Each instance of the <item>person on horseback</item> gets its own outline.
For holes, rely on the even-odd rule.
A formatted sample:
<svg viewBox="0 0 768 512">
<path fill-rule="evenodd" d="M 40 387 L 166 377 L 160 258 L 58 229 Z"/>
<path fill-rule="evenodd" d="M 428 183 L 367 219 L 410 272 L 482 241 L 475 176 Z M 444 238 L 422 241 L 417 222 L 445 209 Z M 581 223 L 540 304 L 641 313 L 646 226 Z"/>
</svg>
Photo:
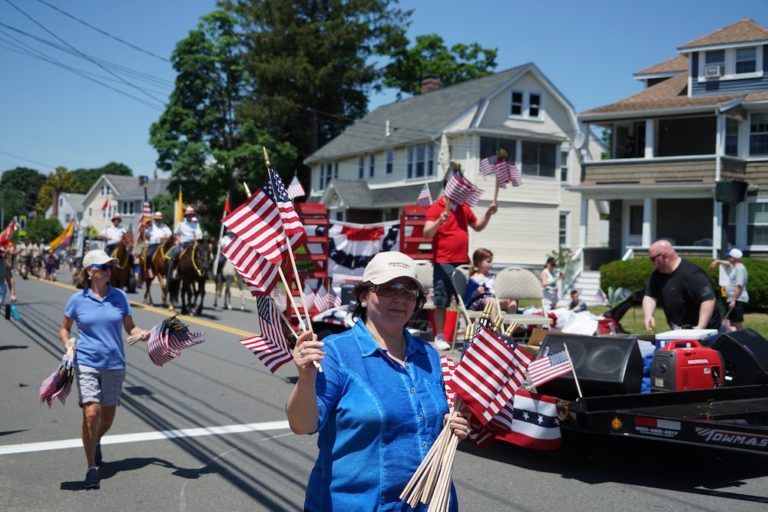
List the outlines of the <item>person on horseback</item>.
<svg viewBox="0 0 768 512">
<path fill-rule="evenodd" d="M 171 280 L 174 276 L 180 255 L 182 250 L 197 241 L 202 239 L 203 235 L 195 214 L 196 212 L 192 206 L 187 206 L 184 212 L 184 220 L 177 226 L 174 234 L 177 244 L 172 250 L 167 272 L 168 279 Z"/>
<path fill-rule="evenodd" d="M 121 241 L 123 237 L 127 232 L 126 228 L 122 227 L 121 224 L 122 219 L 120 213 L 115 212 L 111 218 L 112 224 L 101 232 L 101 238 L 106 240 L 106 244 L 105 251 L 108 255 L 112 255 L 116 247 Z"/>
<path fill-rule="evenodd" d="M 163 221 L 163 213 L 157 210 L 153 215 L 153 223 L 148 226 L 144 232 L 145 236 L 148 241 L 148 247 L 146 257 L 147 272 L 151 274 L 151 264 L 153 256 L 158 247 L 163 244 L 166 240 L 172 236 L 171 229 Z"/>
</svg>

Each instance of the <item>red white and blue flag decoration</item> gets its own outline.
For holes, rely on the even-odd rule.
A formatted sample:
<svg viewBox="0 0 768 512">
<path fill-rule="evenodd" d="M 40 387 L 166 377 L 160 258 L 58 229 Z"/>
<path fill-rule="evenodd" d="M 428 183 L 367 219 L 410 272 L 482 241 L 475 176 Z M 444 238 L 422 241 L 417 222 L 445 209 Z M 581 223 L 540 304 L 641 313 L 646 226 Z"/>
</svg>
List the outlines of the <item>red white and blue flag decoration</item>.
<svg viewBox="0 0 768 512">
<path fill-rule="evenodd" d="M 422 188 L 417 199 L 416 204 L 420 206 L 430 206 L 433 202 L 430 189 L 426 183 Z"/>
<path fill-rule="evenodd" d="M 487 425 L 501 410 L 514 395 L 514 390 L 521 385 L 524 380 L 523 371 L 527 356 L 522 350 L 510 346 L 491 330 L 483 326 L 456 367 L 450 382 L 451 387 L 458 397 L 462 399 L 469 410 L 483 425 Z"/>
<path fill-rule="evenodd" d="M 522 389 L 518 389 L 515 395 L 513 414 L 513 419 L 510 430 L 503 434 L 497 435 L 496 439 L 505 441 L 523 447 L 541 450 L 552 450 L 562 447 L 562 435 L 558 418 L 555 398 Z"/>
<path fill-rule="evenodd" d="M 223 219 L 224 225 L 228 228 L 245 244 L 252 248 L 271 263 L 279 265 L 282 261 L 282 252 L 285 245 L 285 237 L 282 229 L 280 212 L 270 197 L 261 190 L 257 190 L 248 200 Z"/>
<path fill-rule="evenodd" d="M 253 295 L 267 295 L 272 291 L 276 284 L 278 279 L 278 266 L 270 262 L 255 250 L 240 239 L 236 235 L 228 245 L 222 250 L 222 254 L 230 262 L 246 284 Z"/>
<path fill-rule="evenodd" d="M 306 195 L 305 191 L 298 178 L 295 175 L 292 180 L 287 189 L 287 193 L 291 201 L 297 197 L 301 197 Z"/>
<path fill-rule="evenodd" d="M 290 198 L 280 177 L 276 171 L 270 167 L 268 170 L 268 176 L 264 183 L 263 190 L 276 204 L 278 207 L 283 228 L 286 236 L 290 242 L 292 248 L 295 248 L 302 244 L 306 237 L 306 233 L 303 225 L 295 210 Z"/>
<path fill-rule="evenodd" d="M 487 176 L 495 173 L 495 168 L 497 156 L 493 155 L 486 158 L 480 160 L 479 173 L 483 176 Z"/>
<path fill-rule="evenodd" d="M 448 181 L 445 187 L 445 196 L 456 204 L 467 204 L 471 206 L 476 205 L 482 195 L 483 191 L 473 184 L 459 171 L 454 171 Z"/>
<path fill-rule="evenodd" d="M 142 211 L 139 217 L 137 224 L 136 238 L 138 239 L 143 233 L 145 229 L 152 221 L 152 214 L 151 207 L 150 203 L 148 199 L 148 194 L 147 187 L 145 184 L 143 193 L 144 193 L 143 201 L 142 206 Z"/>
<path fill-rule="evenodd" d="M 201 343 L 205 341 L 203 332 L 190 332 L 187 326 L 180 321 L 175 316 L 167 319 L 152 328 L 147 346 L 150 359 L 155 365 L 160 366 L 180 356 L 182 350 Z M 136 340 L 128 340 L 132 344 Z"/>
<path fill-rule="evenodd" d="M 479 170 L 480 174 L 484 176 L 495 175 L 496 179 L 496 185 L 500 188 L 506 188 L 507 184 L 511 184 L 516 187 L 522 185 L 522 177 L 519 168 L 514 164 L 510 163 L 504 158 L 498 158 L 495 155 L 481 160 Z"/>
<path fill-rule="evenodd" d="M 443 377 L 444 384 L 449 410 L 453 410 L 453 406 L 455 399 L 455 392 L 451 389 L 450 384 L 451 379 L 456 367 L 456 362 L 451 358 L 441 354 L 440 360 L 441 362 L 441 370 Z"/>
<path fill-rule="evenodd" d="M 18 229 L 18 228 L 15 216 L 10 222 L 3 230 L 0 234 L 0 247 L 5 246 L 11 245 L 14 231 Z"/>
<path fill-rule="evenodd" d="M 560 351 L 560 352 L 535 359 L 528 367 L 529 379 L 533 387 L 537 387 L 558 377 L 573 371 L 573 365 L 566 351 Z"/>
<path fill-rule="evenodd" d="M 257 308 L 261 333 L 262 334 L 240 340 L 240 343 L 257 356 L 270 372 L 274 373 L 282 366 L 293 359 L 291 354 L 280 323 L 280 317 L 272 303 L 271 297 L 260 295 L 257 299 Z"/>
<path fill-rule="evenodd" d="M 64 405 L 67 397 L 69 396 L 74 378 L 74 371 L 73 358 L 66 352 L 62 357 L 59 365 L 56 370 L 43 381 L 39 389 L 39 395 L 41 402 L 45 402 L 50 409 L 54 401 L 57 399 Z"/>
</svg>

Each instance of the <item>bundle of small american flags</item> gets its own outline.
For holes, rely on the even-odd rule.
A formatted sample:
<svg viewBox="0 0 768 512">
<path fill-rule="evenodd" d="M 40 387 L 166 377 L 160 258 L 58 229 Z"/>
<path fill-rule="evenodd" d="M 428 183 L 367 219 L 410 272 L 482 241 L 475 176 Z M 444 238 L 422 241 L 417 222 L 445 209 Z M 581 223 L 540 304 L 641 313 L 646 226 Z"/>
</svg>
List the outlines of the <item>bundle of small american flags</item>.
<svg viewBox="0 0 768 512">
<path fill-rule="evenodd" d="M 63 404 L 65 404 L 66 399 L 70 393 L 74 376 L 73 359 L 72 353 L 68 352 L 62 356 L 60 363 L 57 369 L 41 383 L 39 394 L 41 402 L 47 403 L 48 407 L 52 407 L 52 403 L 57 399 Z"/>
<path fill-rule="evenodd" d="M 169 361 L 180 356 L 182 350 L 201 343 L 205 341 L 202 337 L 206 334 L 202 332 L 190 332 L 188 327 L 174 316 L 166 319 L 152 328 L 148 344 L 148 351 L 150 359 L 156 366 L 162 366 Z M 128 343 L 132 345 L 138 340 L 138 337 L 128 336 Z"/>
<path fill-rule="evenodd" d="M 522 179 L 520 170 L 515 164 L 511 163 L 507 160 L 507 153 L 502 148 L 498 154 L 485 158 L 481 160 L 479 171 L 482 176 L 495 175 L 497 188 L 506 188 L 508 183 L 515 187 L 522 185 Z"/>
<path fill-rule="evenodd" d="M 457 204 L 466 204 L 473 206 L 478 203 L 484 191 L 473 184 L 464 176 L 462 172 L 458 170 L 454 170 L 445 187 L 445 196 L 450 200 Z"/>
</svg>

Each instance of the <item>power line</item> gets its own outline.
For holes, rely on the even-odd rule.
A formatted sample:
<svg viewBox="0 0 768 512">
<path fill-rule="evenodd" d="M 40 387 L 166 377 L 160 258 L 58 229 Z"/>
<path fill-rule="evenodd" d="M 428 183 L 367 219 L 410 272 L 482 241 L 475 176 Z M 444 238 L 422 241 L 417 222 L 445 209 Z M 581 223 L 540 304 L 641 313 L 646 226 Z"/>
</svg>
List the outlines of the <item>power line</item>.
<svg viewBox="0 0 768 512">
<path fill-rule="evenodd" d="M 105 67 L 76 48 L 54 33 L 23 10 L 17 6 L 10 0 L 4 0 L 10 5 L 19 12 L 43 30 L 76 52 L 83 58 L 87 59 L 92 63 L 115 77 L 126 85 L 136 90 L 163 105 L 164 101 L 138 87 Z"/>
<path fill-rule="evenodd" d="M 100 33 L 117 41 L 138 51 L 146 54 L 165 62 L 170 62 L 167 58 L 163 57 L 124 40 L 106 31 L 94 26 L 87 22 L 55 6 L 44 0 L 38 0 L 39 2 L 84 25 Z"/>
<path fill-rule="evenodd" d="M 7 152 L 0 150 L 0 154 L 4 154 L 4 155 L 24 161 L 36 164 L 36 165 L 40 165 L 51 169 L 56 167 L 56 166 L 44 163 L 39 162 L 29 159 Z"/>
</svg>

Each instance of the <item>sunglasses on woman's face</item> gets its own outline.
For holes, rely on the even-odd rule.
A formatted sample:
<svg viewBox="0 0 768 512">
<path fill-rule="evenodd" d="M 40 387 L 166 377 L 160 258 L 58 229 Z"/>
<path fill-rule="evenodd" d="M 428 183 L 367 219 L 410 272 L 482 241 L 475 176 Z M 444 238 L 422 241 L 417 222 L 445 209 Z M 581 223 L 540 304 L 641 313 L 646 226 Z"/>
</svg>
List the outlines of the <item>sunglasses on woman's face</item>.
<svg viewBox="0 0 768 512">
<path fill-rule="evenodd" d="M 398 282 L 388 283 L 380 285 L 374 285 L 371 289 L 381 297 L 389 298 L 396 296 L 401 296 L 411 300 L 416 300 L 419 295 L 419 290 L 416 288 L 412 288 Z"/>
<path fill-rule="evenodd" d="M 89 267 L 96 269 L 103 271 L 112 271 L 114 267 L 112 263 L 107 263 L 105 264 L 94 264 Z"/>
</svg>

